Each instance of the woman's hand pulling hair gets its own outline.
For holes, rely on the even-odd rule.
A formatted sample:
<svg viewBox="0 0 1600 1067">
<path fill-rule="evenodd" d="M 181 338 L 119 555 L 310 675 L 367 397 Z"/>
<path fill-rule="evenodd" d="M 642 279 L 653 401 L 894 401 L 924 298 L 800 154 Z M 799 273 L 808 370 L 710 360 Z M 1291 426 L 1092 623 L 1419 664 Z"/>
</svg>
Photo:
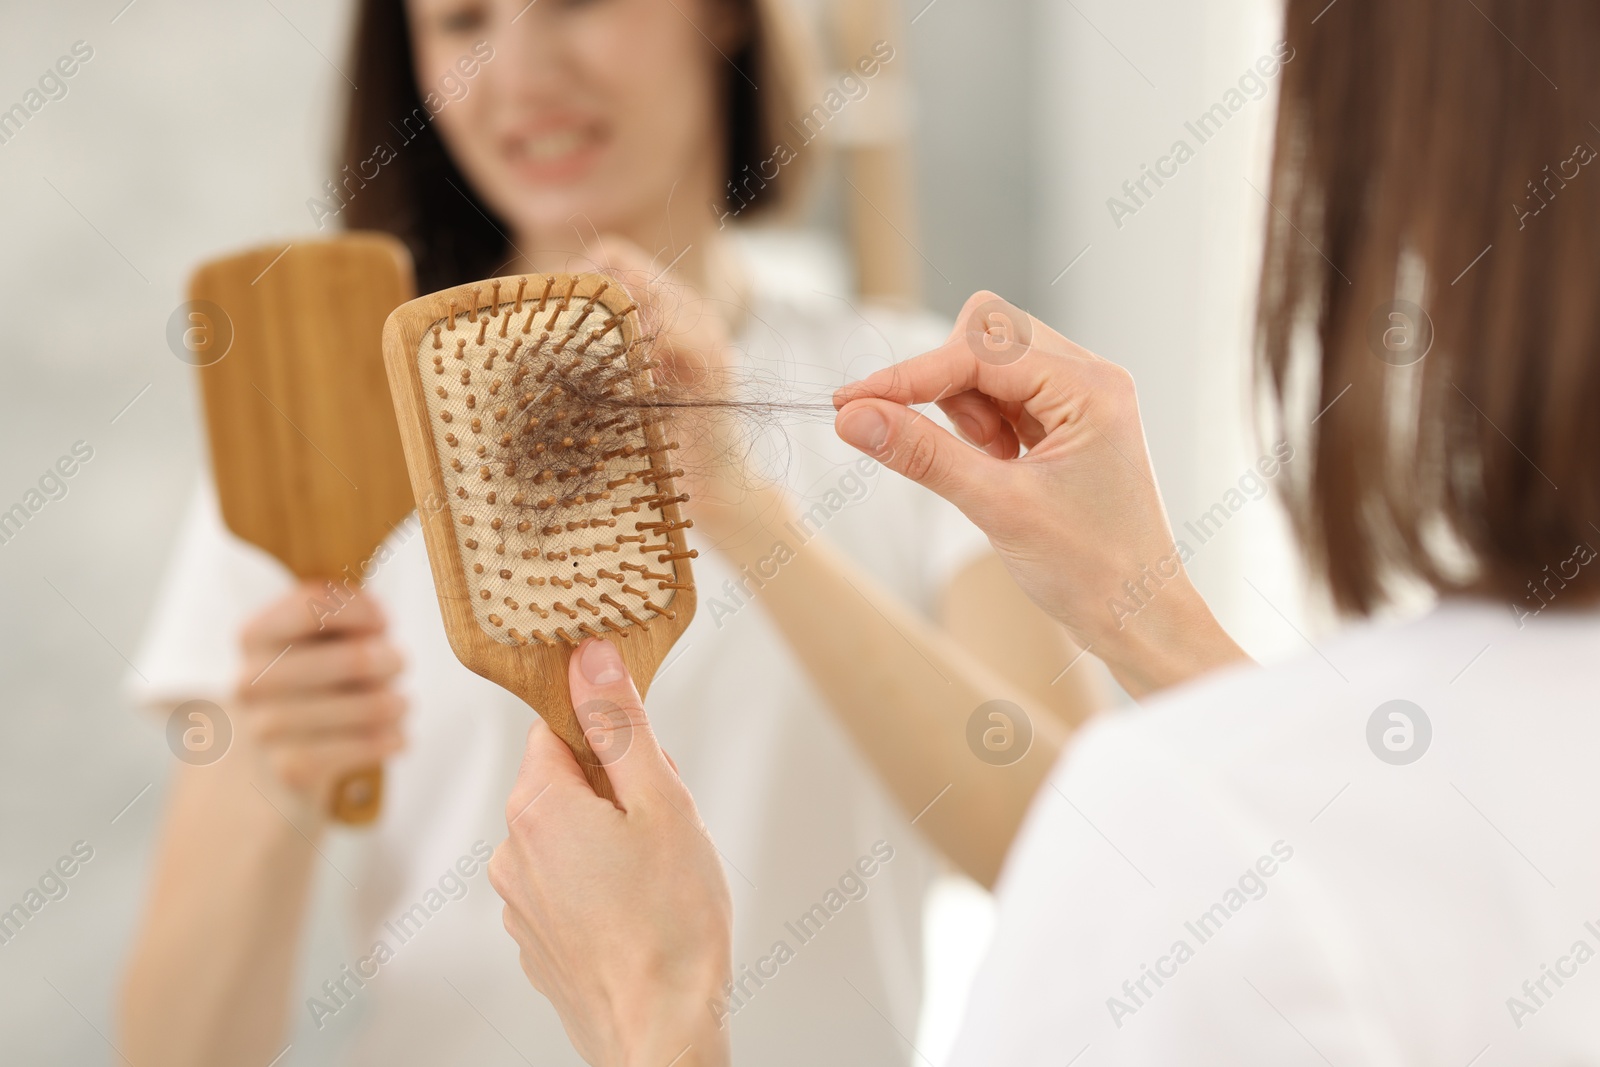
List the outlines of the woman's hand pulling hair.
<svg viewBox="0 0 1600 1067">
<path fill-rule="evenodd" d="M 499 846 L 489 867 L 490 882 L 505 901 L 504 924 L 520 946 L 520 964 L 534 986 L 554 1004 L 575 1047 L 590 1065 L 723 1066 L 730 1056 L 722 1006 L 731 976 L 731 901 L 720 861 L 690 795 L 656 740 L 616 646 L 591 638 L 575 651 L 568 665 L 572 700 L 591 746 L 606 769 L 617 796 L 616 806 L 592 792 L 573 754 L 541 721 L 535 724 L 506 810 L 509 838 Z"/>
<path fill-rule="evenodd" d="M 1022 590 L 1109 666 L 1123 686 L 1137 697 L 1245 657 L 1216 621 L 1183 569 L 1151 467 L 1132 378 L 1126 370 L 1081 348 L 990 292 L 971 297 L 948 341 L 938 349 L 878 372 L 835 393 L 836 429 L 842 439 L 954 503 L 985 532 Z M 936 402 L 972 448 L 910 406 Z"/>
<path fill-rule="evenodd" d="M 740 355 L 731 342 L 732 325 L 745 313 L 736 303 L 707 297 L 680 275 L 657 266 L 642 250 L 620 237 L 601 238 L 594 263 L 626 287 L 639 303 L 641 327 L 651 339 L 650 357 L 657 361 L 656 380 L 673 407 L 667 433 L 679 445 L 672 462 L 684 472 L 677 483 L 690 497 L 686 512 L 714 543 L 739 532 L 753 521 L 786 513 L 787 500 L 770 484 L 753 475 L 745 464 L 749 447 L 740 416 Z"/>
</svg>

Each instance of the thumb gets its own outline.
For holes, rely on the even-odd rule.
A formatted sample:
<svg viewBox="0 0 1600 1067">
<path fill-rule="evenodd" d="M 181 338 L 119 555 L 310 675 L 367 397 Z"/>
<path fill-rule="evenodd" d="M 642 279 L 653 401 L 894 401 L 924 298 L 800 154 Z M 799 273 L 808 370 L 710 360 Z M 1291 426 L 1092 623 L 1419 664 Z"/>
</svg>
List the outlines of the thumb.
<svg viewBox="0 0 1600 1067">
<path fill-rule="evenodd" d="M 629 801 L 654 782 L 677 780 L 651 729 L 641 699 L 629 675 L 618 648 L 608 640 L 591 638 L 583 642 L 569 660 L 569 687 L 577 721 L 596 758 L 605 769 L 618 799 L 625 810 Z"/>
<path fill-rule="evenodd" d="M 981 490 L 999 477 L 1002 462 L 966 445 L 923 413 L 883 399 L 859 399 L 842 406 L 834 423 L 839 437 L 897 473 L 928 488 L 970 515 Z"/>
</svg>

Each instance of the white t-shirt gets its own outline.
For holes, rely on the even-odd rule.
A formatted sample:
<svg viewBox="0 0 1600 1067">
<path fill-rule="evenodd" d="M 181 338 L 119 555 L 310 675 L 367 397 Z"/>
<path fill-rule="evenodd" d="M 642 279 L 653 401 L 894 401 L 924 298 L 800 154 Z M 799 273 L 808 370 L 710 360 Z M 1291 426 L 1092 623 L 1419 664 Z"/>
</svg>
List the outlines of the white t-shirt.
<svg viewBox="0 0 1600 1067">
<path fill-rule="evenodd" d="M 740 1059 L 762 1065 L 907 1062 L 912 1054 L 899 1034 L 915 1034 L 921 992 L 921 904 L 935 859 L 863 761 L 755 599 L 732 592 L 735 570 L 691 531 L 700 601 L 697 616 L 660 670 L 647 703 L 655 730 L 680 769 L 727 864 L 735 907 L 735 965 L 741 980 L 732 1027 Z M 336 832 L 318 872 L 318 907 L 295 995 L 297 1061 L 381 1065 L 578 1064 L 552 1008 L 528 986 L 501 923 L 500 904 L 479 868 L 461 891 L 449 870 L 481 840 L 492 846 L 505 837 L 503 810 L 533 714 L 522 702 L 463 668 L 448 648 L 420 534 L 413 522 L 391 539 L 392 556 L 368 585 L 387 611 L 408 667 L 402 683 L 411 703 L 408 750 L 389 765 L 385 809 L 372 832 Z M 988 547 L 983 535 L 944 502 L 872 464 L 836 438 L 827 412 L 769 434 L 757 453 L 777 469 L 811 515 L 802 537 L 825 536 L 914 608 L 928 612 L 952 573 Z M 244 621 L 285 589 L 289 579 L 274 561 L 225 533 L 208 489 L 192 507 L 140 663 L 150 704 L 224 693 L 237 674 L 237 636 Z M 766 281 L 756 263 L 755 287 L 741 343 L 747 367 L 823 404 L 838 385 L 942 343 L 947 331 L 934 320 L 854 307 L 799 285 Z M 322 989 L 347 963 L 355 974 L 379 972 L 339 1003 Z M 363 964 L 381 938 L 394 956 L 380 965 Z M 829 918 L 800 923 L 820 903 Z"/>
<path fill-rule="evenodd" d="M 951 1061 L 955 1065 L 1332 1064 L 1338 1067 L 1447 1067 L 1600 1063 L 1600 712 L 1600 613 L 1542 614 L 1520 629 L 1507 605 L 1454 601 L 1408 625 L 1363 625 L 1291 664 L 1224 672 L 1086 729 L 1041 789 L 1002 877 L 996 938 L 972 992 L 966 1024 Z"/>
</svg>

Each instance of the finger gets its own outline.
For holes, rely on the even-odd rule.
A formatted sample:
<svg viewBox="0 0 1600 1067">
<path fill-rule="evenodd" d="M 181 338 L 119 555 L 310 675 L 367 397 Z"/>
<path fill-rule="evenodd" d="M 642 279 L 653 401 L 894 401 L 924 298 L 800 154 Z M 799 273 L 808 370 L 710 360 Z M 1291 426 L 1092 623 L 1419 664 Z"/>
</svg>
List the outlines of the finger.
<svg viewBox="0 0 1600 1067">
<path fill-rule="evenodd" d="M 1080 420 L 1086 410 L 1097 403 L 1097 394 L 1122 387 L 1119 379 L 1128 377 L 1123 367 L 1090 357 L 1046 351 L 1036 345 L 1008 363 L 994 363 L 980 358 L 968 345 L 958 341 L 906 361 L 836 391 L 833 400 L 838 410 L 863 399 L 882 399 L 901 406 L 941 401 L 971 390 L 995 402 L 1018 432 L 1020 442 L 1029 447 L 1058 429 Z"/>
<path fill-rule="evenodd" d="M 507 800 L 506 816 L 508 830 L 555 787 L 594 795 L 571 749 L 540 720 L 536 720 L 529 731 L 523 757 L 514 786 Z"/>
<path fill-rule="evenodd" d="M 628 274 L 653 274 L 651 257 L 636 244 L 615 234 L 604 234 L 599 240 L 594 257 L 597 268 Z"/>
<path fill-rule="evenodd" d="M 1028 331 L 1034 344 L 1042 344 L 1050 351 L 1067 351 L 1091 359 L 1101 358 L 1075 344 L 1040 320 L 991 291 L 979 291 L 968 298 L 957 318 L 947 342 L 967 340 L 973 335 L 990 332 L 997 328 Z"/>
<path fill-rule="evenodd" d="M 243 667 L 240 695 L 246 701 L 293 694 L 311 693 L 321 690 L 375 685 L 391 680 L 401 672 L 405 664 L 398 650 L 386 639 L 370 637 L 350 637 L 319 642 L 291 644 L 282 648 L 267 647 L 249 652 Z"/>
<path fill-rule="evenodd" d="M 884 369 L 836 391 L 833 398 L 836 409 L 861 397 L 876 397 L 914 405 L 937 400 L 971 389 L 1003 401 L 1033 402 L 1046 388 L 1057 392 L 1088 364 L 1104 362 L 1020 310 L 990 294 L 977 294 L 963 312 L 964 319 L 942 347 Z"/>
<path fill-rule="evenodd" d="M 628 673 L 619 649 L 609 641 L 590 638 L 580 645 L 569 661 L 569 682 L 574 707 L 590 747 L 606 770 L 622 809 L 643 798 L 653 785 L 659 788 L 665 782 L 677 783 L 677 777 L 664 756 L 646 716 L 641 699 Z"/>
<path fill-rule="evenodd" d="M 1023 447 L 1031 450 L 1048 434 L 1043 425 L 1019 402 L 996 402 L 996 406 L 1012 427 Z"/>
<path fill-rule="evenodd" d="M 521 949 L 524 967 L 532 979 L 535 972 L 542 972 L 546 956 L 544 939 L 539 934 L 538 913 L 526 914 L 523 909 L 528 906 L 512 902 L 518 899 L 526 900 L 530 896 L 527 873 L 516 870 L 514 864 L 509 863 L 499 870 L 496 891 L 508 903 L 503 913 L 503 927 Z M 501 849 L 516 849 L 515 838 L 508 838 L 495 852 L 495 862 L 502 855 Z M 524 863 L 533 858 L 524 849 L 519 855 Z M 491 865 L 491 874 L 497 870 Z"/>
<path fill-rule="evenodd" d="M 518 946 L 520 958 L 524 972 L 539 990 L 537 956 L 533 950 L 538 942 L 530 926 L 511 901 L 520 895 L 520 886 L 516 883 L 518 875 L 507 871 L 505 867 L 497 866 L 499 859 L 509 842 L 502 842 L 489 868 L 491 885 L 506 903 L 502 912 L 502 926 Z"/>
<path fill-rule="evenodd" d="M 315 788 L 324 788 L 354 772 L 383 763 L 386 759 L 405 748 L 405 737 L 399 730 L 391 727 L 369 737 L 338 736 L 293 746 L 274 746 L 265 750 L 264 757 L 269 768 L 277 778 L 296 791 L 306 793 Z"/>
<path fill-rule="evenodd" d="M 294 699 L 245 704 L 247 715 L 254 723 L 255 736 L 264 741 L 314 738 L 349 732 L 361 733 L 375 731 L 398 724 L 406 712 L 406 701 L 389 687 L 375 687 L 350 693 L 337 692 Z"/>
<path fill-rule="evenodd" d="M 930 402 L 970 390 L 981 390 L 978 378 L 978 361 L 960 338 L 953 338 L 940 347 L 880 370 L 859 381 L 848 384 L 835 391 L 833 401 L 836 410 L 841 410 L 852 401 L 864 398 L 886 399 L 903 405 Z"/>
<path fill-rule="evenodd" d="M 646 318 L 661 318 L 663 305 L 681 293 L 681 286 L 674 276 L 667 274 L 641 247 L 626 239 L 610 233 L 599 238 L 593 254 L 594 268 L 611 276 L 615 283 L 623 286 L 640 305 L 639 314 Z"/>
<path fill-rule="evenodd" d="M 971 389 L 998 400 L 1026 402 L 1038 394 L 1048 373 L 1058 370 L 1053 359 L 1029 358 L 1053 355 L 1034 347 L 1009 362 L 1000 363 L 983 360 L 965 338 L 957 338 L 931 351 L 878 371 L 864 379 L 837 389 L 832 400 L 837 410 L 852 400 L 869 397 L 884 399 L 907 405 L 937 401 Z"/>
<path fill-rule="evenodd" d="M 833 399 L 835 408 L 840 409 L 851 400 L 863 397 L 880 397 L 906 404 L 930 402 L 977 386 L 976 367 L 970 366 L 973 361 L 960 359 L 962 351 L 970 352 L 968 335 L 972 321 L 985 304 L 1002 299 L 990 291 L 980 291 L 969 297 L 955 321 L 945 343 L 930 352 L 883 369 L 857 382 L 848 384 L 835 391 Z"/>
<path fill-rule="evenodd" d="M 242 644 L 248 649 L 273 648 L 275 652 L 288 644 L 317 636 L 362 634 L 380 632 L 386 625 L 386 619 L 375 597 L 330 582 L 309 580 L 300 583 L 254 618 L 241 634 Z"/>
<path fill-rule="evenodd" d="M 660 373 L 680 386 L 710 385 L 720 364 L 717 351 L 725 342 L 725 324 L 712 303 L 701 298 L 687 283 L 670 271 L 630 241 L 608 234 L 601 238 L 594 258 L 601 268 L 631 290 L 640 307 L 638 312 L 655 342 L 656 354 L 665 360 Z"/>
<path fill-rule="evenodd" d="M 974 391 L 967 391 L 937 402 L 938 406 L 946 414 L 957 431 L 969 442 L 981 448 L 988 454 L 1000 459 L 1014 459 L 1021 453 L 1018 434 L 999 405 L 988 397 Z"/>
<path fill-rule="evenodd" d="M 995 485 L 1006 480 L 1006 463 L 962 443 L 936 422 L 909 408 L 879 399 L 859 399 L 846 406 L 836 417 L 836 430 L 840 438 L 902 475 L 946 498 L 972 517 L 982 513 L 981 499 L 991 494 Z"/>
<path fill-rule="evenodd" d="M 492 889 L 505 902 L 502 912 L 502 927 L 518 946 L 520 959 L 524 972 L 537 990 L 544 992 L 545 956 L 541 940 L 533 925 L 522 911 L 533 892 L 524 864 L 530 857 L 513 834 L 495 848 L 487 868 L 487 877 Z"/>
</svg>

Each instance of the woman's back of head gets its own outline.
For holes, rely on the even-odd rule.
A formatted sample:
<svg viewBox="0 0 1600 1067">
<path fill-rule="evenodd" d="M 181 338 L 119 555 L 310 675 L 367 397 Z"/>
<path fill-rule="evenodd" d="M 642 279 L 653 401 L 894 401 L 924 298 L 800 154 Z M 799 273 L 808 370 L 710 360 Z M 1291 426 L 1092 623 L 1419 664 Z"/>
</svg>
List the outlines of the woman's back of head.
<svg viewBox="0 0 1600 1067">
<path fill-rule="evenodd" d="M 1295 58 L 1284 68 L 1259 316 L 1259 367 L 1283 429 L 1313 460 L 1289 473 L 1291 513 L 1302 541 L 1342 609 L 1367 612 L 1381 605 L 1401 582 L 1419 579 L 1442 592 L 1472 592 L 1521 602 L 1600 528 L 1600 330 L 1596 240 L 1600 235 L 1600 6 L 1584 0 L 1288 0 L 1285 32 Z M 1562 596 L 1573 607 L 1600 597 L 1600 571 L 1563 575 Z"/>
</svg>

